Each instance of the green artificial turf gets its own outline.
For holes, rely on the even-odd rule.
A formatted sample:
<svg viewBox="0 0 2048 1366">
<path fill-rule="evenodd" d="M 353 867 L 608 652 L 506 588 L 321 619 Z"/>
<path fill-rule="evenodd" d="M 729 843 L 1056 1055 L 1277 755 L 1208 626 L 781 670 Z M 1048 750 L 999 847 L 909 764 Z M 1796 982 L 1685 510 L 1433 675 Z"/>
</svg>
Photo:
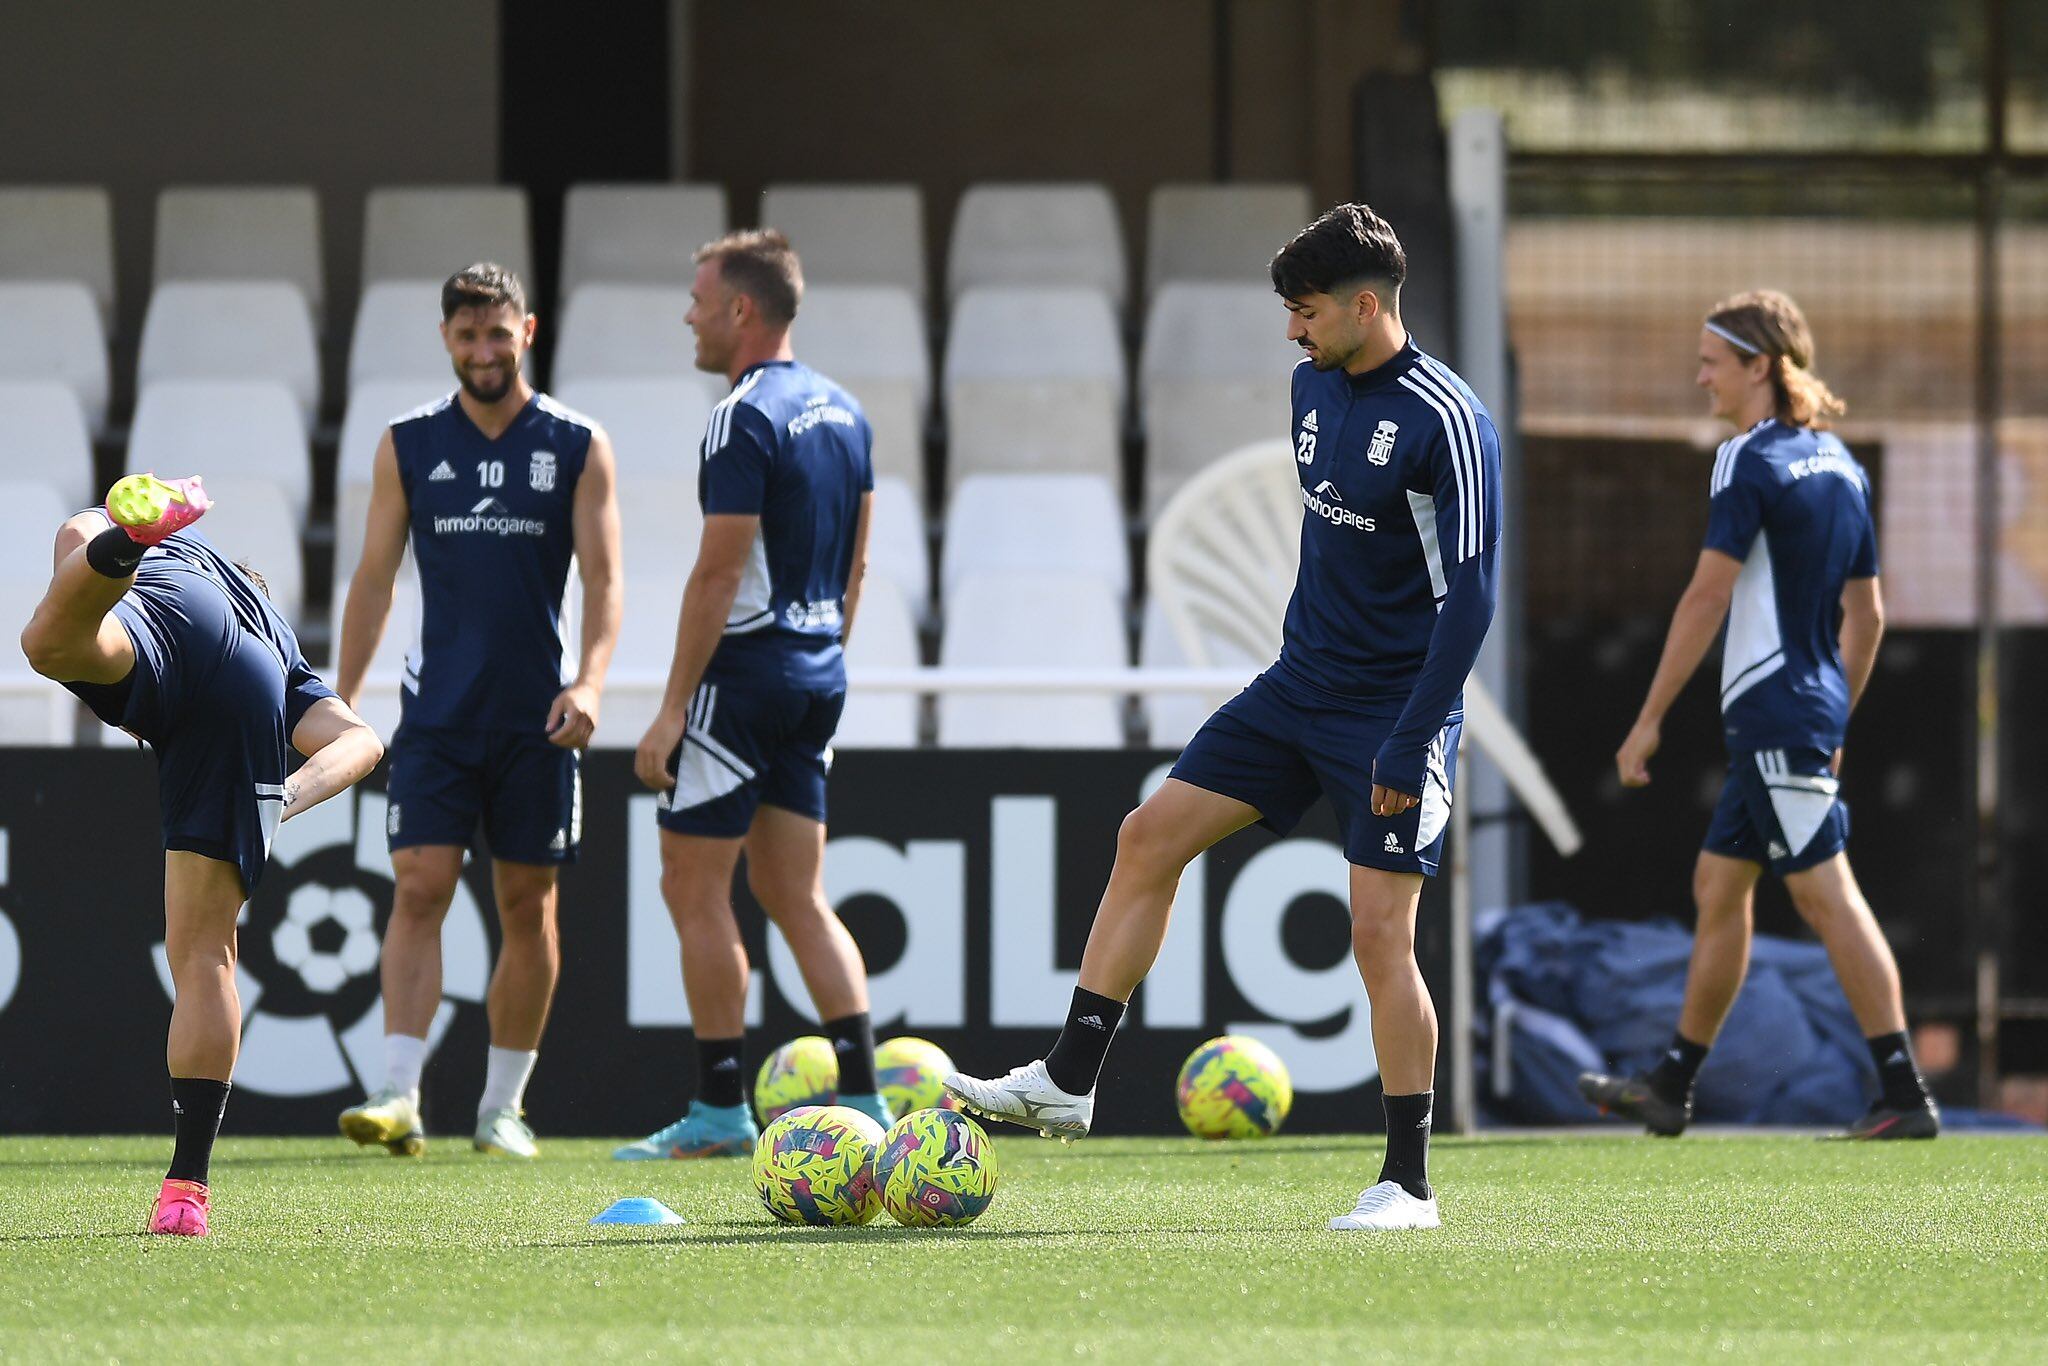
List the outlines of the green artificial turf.
<svg viewBox="0 0 2048 1366">
<path fill-rule="evenodd" d="M 782 1228 L 755 1201 L 744 1162 L 614 1164 L 602 1142 L 553 1141 L 532 1165 L 482 1158 L 446 1140 L 422 1163 L 355 1151 L 339 1139 L 224 1139 L 214 1165 L 215 1236 L 198 1242 L 139 1235 L 169 1146 L 166 1139 L 0 1139 L 0 1358 L 371 1362 L 681 1360 L 813 1362 L 954 1359 L 1282 1362 L 1337 1360 L 1719 1360 L 2048 1361 L 2048 1141 L 1975 1137 L 1853 1147 L 1805 1138 L 1696 1136 L 1664 1143 L 1619 1135 L 1438 1140 L 1433 1162 L 1446 1228 L 1407 1235 L 1333 1235 L 1323 1227 L 1377 1171 L 1377 1141 L 1304 1137 L 1232 1146 L 1184 1140 L 1095 1140 L 1065 1149 L 1024 1134 L 999 1140 L 1000 1191 L 982 1220 L 964 1230 Z M 621 1195 L 655 1195 L 688 1220 L 672 1228 L 594 1229 L 587 1219 Z"/>
</svg>

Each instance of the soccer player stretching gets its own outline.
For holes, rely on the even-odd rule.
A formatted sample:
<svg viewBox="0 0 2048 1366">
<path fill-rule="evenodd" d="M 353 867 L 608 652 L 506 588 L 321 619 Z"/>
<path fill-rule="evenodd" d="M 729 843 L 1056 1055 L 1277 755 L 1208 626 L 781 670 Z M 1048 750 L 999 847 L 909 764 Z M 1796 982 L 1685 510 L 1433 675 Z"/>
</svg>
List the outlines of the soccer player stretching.
<svg viewBox="0 0 2048 1366">
<path fill-rule="evenodd" d="M 242 1023 L 235 981 L 237 915 L 261 877 L 277 825 L 354 784 L 374 767 L 383 752 L 377 737 L 307 666 L 291 628 L 248 573 L 225 559 L 191 526 L 211 506 L 198 478 L 165 482 L 145 474 L 126 477 L 111 489 L 106 506 L 68 518 L 56 536 L 54 577 L 20 639 L 32 668 L 76 693 L 101 720 L 148 742 L 157 753 L 165 866 L 165 948 L 175 991 L 167 1050 L 175 1123 L 175 1149 L 150 1225 L 151 1233 L 202 1236 L 208 1232 L 210 1154 L 224 1113 Z M 307 760 L 288 774 L 288 748 Z"/>
<path fill-rule="evenodd" d="M 973 1111 L 1067 1138 L 1088 1133 L 1101 1064 L 1127 1001 L 1160 952 L 1179 875 L 1192 857 L 1255 821 L 1284 835 L 1321 793 L 1333 802 L 1350 866 L 1353 952 L 1369 997 L 1389 1135 L 1381 1174 L 1332 1229 L 1436 1228 L 1440 1218 L 1426 1168 L 1438 1026 L 1413 952 L 1421 879 L 1436 872 L 1450 808 L 1464 687 L 1492 618 L 1500 516 L 1498 435 L 1485 409 L 1459 377 L 1414 346 L 1398 315 L 1406 258 L 1393 230 L 1366 205 L 1343 204 L 1305 228 L 1273 258 L 1270 277 L 1288 312 L 1288 336 L 1307 352 L 1292 378 L 1294 449 L 1305 509 L 1299 578 L 1288 608 L 1279 660 L 1217 712 L 1187 746 L 1168 780 L 1122 823 L 1113 868 L 1090 934 L 1066 1025 L 1049 1054 L 990 1082 L 952 1073 L 946 1087 Z"/>
<path fill-rule="evenodd" d="M 441 1002 L 441 930 L 480 818 L 489 847 L 502 942 L 488 992 L 490 1043 L 473 1141 L 477 1151 L 525 1159 L 538 1152 L 522 1108 L 559 972 L 558 869 L 577 858 L 581 821 L 579 755 L 597 726 L 600 693 L 621 620 L 613 453 L 601 428 L 530 387 L 520 369 L 537 327 L 516 274 L 485 262 L 460 271 L 443 284 L 441 333 L 460 385 L 451 395 L 393 422 L 376 451 L 362 562 L 347 592 L 336 680 L 343 698 L 356 699 L 389 615 L 395 574 L 409 542 L 420 573 L 420 621 L 403 680 L 401 725 L 393 739 L 387 829 L 396 885 L 391 922 L 381 952 L 387 1077 L 381 1090 L 340 1115 L 340 1130 L 359 1144 L 382 1143 L 397 1156 L 425 1152 L 418 1093 L 431 1027 Z M 580 567 L 584 613 L 580 658 L 565 649 L 564 602 L 571 563 Z"/>
<path fill-rule="evenodd" d="M 727 376 L 733 390 L 713 410 L 701 448 L 699 492 L 705 518 L 698 558 L 686 585 L 663 707 L 638 747 L 634 771 L 645 785 L 661 793 L 662 892 L 679 936 L 683 978 L 698 1050 L 698 1093 L 681 1119 L 614 1154 L 624 1160 L 751 1154 L 756 1133 L 743 1090 L 744 1009 L 749 967 L 731 905 L 733 875 L 744 851 L 750 888 L 791 949 L 839 1062 L 839 1100 L 887 1125 L 890 1116 L 875 1079 L 866 969 L 860 951 L 826 899 L 822 883 L 829 747 L 845 702 L 844 642 L 852 624 L 864 566 L 872 486 L 871 429 L 855 400 L 831 380 L 795 360 L 788 337 L 803 292 L 800 262 L 779 232 L 749 229 L 700 248 L 687 322 L 695 333 L 697 368 Z"/>
<path fill-rule="evenodd" d="M 1691 582 L 1678 604 L 1646 702 L 1615 759 L 1624 786 L 1646 786 L 1663 719 L 1728 619 L 1719 689 L 1731 767 L 1692 878 L 1698 923 L 1683 1003 L 1670 1049 L 1648 1075 L 1622 1078 L 1586 1073 L 1579 1088 L 1596 1107 L 1642 1121 L 1653 1134 L 1676 1136 L 1691 1119 L 1693 1082 L 1741 986 L 1749 958 L 1754 887 L 1766 864 L 1782 878 L 1799 913 L 1821 938 L 1876 1063 L 1881 1095 L 1846 1136 L 1860 1139 L 1933 1138 L 1940 1122 L 1909 1049 L 1897 966 L 1846 859 L 1849 813 L 1839 794 L 1841 748 L 1850 714 L 1870 677 L 1883 628 L 1877 554 L 1866 473 L 1825 426 L 1844 406 L 1811 371 L 1813 345 L 1807 323 L 1793 300 L 1774 291 L 1737 294 L 1711 311 L 1701 331 L 1697 384 L 1711 396 L 1712 412 L 1741 433 L 1720 447 L 1711 476 L 1709 530 Z"/>
</svg>

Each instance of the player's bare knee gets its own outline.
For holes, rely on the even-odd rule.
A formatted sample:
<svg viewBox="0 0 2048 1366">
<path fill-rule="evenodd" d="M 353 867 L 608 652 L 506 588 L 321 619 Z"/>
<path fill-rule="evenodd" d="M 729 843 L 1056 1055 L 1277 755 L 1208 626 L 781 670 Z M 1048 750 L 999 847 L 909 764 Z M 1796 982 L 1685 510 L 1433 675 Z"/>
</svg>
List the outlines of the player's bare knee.
<svg viewBox="0 0 2048 1366">
<path fill-rule="evenodd" d="M 1804 921 L 1817 933 L 1823 933 L 1850 913 L 1850 908 L 1834 889 L 1811 880 L 1794 876 L 1786 881 L 1787 890 L 1796 910 Z"/>
<path fill-rule="evenodd" d="M 69 676 L 70 652 L 67 647 L 66 633 L 49 620 L 47 612 L 39 608 L 20 634 L 19 643 L 28 664 L 38 675 L 61 682 Z"/>
<path fill-rule="evenodd" d="M 1352 940 L 1354 953 L 1362 968 L 1369 972 L 1404 970 L 1414 951 L 1414 931 L 1404 914 L 1359 913 L 1352 917 Z"/>
<path fill-rule="evenodd" d="M 393 904 L 393 918 L 435 924 L 443 919 L 452 902 L 457 880 L 424 870 L 402 871 L 396 875 Z"/>
<path fill-rule="evenodd" d="M 1148 805 L 1141 805 L 1126 816 L 1119 828 L 1117 844 L 1117 863 L 1127 871 L 1149 876 L 1177 876 L 1190 857 L 1183 853 L 1183 837 L 1170 820 Z"/>
</svg>

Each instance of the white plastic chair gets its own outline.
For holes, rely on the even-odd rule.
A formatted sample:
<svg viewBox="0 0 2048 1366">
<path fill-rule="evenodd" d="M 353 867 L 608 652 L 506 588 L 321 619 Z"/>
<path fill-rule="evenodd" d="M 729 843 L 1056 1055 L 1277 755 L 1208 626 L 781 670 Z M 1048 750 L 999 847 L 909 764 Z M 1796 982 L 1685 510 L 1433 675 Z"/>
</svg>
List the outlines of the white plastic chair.
<svg viewBox="0 0 2048 1366">
<path fill-rule="evenodd" d="M 1155 186 L 1149 198 L 1146 267 L 1146 294 L 1151 298 L 1162 286 L 1178 281 L 1223 281 L 1265 284 L 1270 259 L 1310 220 L 1311 204 L 1308 186 L 1295 183 L 1195 184 L 1178 183 Z"/>
<path fill-rule="evenodd" d="M 397 727 L 401 710 L 401 682 L 408 654 L 418 648 L 421 625 L 418 571 L 408 557 L 394 577 L 392 605 L 384 632 L 373 655 L 362 693 L 355 709 L 388 744 Z M 334 602 L 334 638 L 337 655 L 341 644 L 343 610 L 351 583 L 339 581 Z"/>
<path fill-rule="evenodd" d="M 281 280 L 299 288 L 318 329 L 324 317 L 326 298 L 317 194 L 310 186 L 187 186 L 166 188 L 158 197 L 155 222 L 153 284 L 190 280 L 227 281 Z"/>
<path fill-rule="evenodd" d="M 34 673 L 18 648 L 0 649 L 0 745 L 71 745 L 79 706 L 70 692 Z M 0 617 L 10 624 L 10 632 L 17 632 L 27 623 L 48 585 L 52 541 L 58 524 L 51 521 L 45 535 L 40 531 L 33 539 L 41 553 L 41 571 L 32 578 L 0 574 Z"/>
<path fill-rule="evenodd" d="M 684 320 L 690 306 L 689 291 L 685 286 L 585 284 L 572 292 L 564 309 L 553 369 L 554 386 L 564 389 L 590 378 L 661 377 L 670 378 L 694 374 L 695 341 Z"/>
<path fill-rule="evenodd" d="M 296 628 L 303 623 L 305 574 L 298 522 L 285 492 L 271 479 L 241 475 L 207 476 L 205 486 L 214 503 L 198 529 L 229 559 L 244 561 L 264 578 L 272 603 Z"/>
<path fill-rule="evenodd" d="M 807 288 L 792 333 L 792 344 L 800 360 L 851 389 L 863 380 L 880 379 L 911 382 L 921 410 L 929 403 L 932 363 L 926 326 L 914 296 L 896 286 L 820 285 Z"/>
<path fill-rule="evenodd" d="M 856 610 L 852 639 L 846 651 L 850 688 L 834 742 L 836 748 L 911 748 L 918 744 L 918 697 L 913 693 L 863 690 L 858 677 L 862 669 L 909 669 L 919 666 L 920 657 L 914 611 L 902 592 L 888 580 L 871 576 L 865 583 Z"/>
<path fill-rule="evenodd" d="M 1077 472 L 1117 478 L 1121 468 L 1121 425 L 1126 390 L 1125 363 L 1115 319 L 1103 295 L 1091 289 L 978 289 L 967 293 L 956 308 L 946 350 L 945 377 L 950 459 L 949 478 L 955 481 L 975 472 Z"/>
<path fill-rule="evenodd" d="M 673 377 L 581 378 L 562 385 L 556 395 L 565 404 L 602 424 L 613 446 L 622 493 L 636 481 L 649 477 L 696 478 L 698 447 L 712 408 L 725 387 L 718 381 L 716 394 L 710 377 L 695 373 Z"/>
<path fill-rule="evenodd" d="M 960 481 L 947 514 L 941 577 L 943 589 L 949 595 L 963 580 L 976 575 L 1041 572 L 1067 572 L 1095 577 L 1121 599 L 1130 589 L 1130 561 L 1121 508 L 1112 484 L 1100 475 L 1032 474 L 977 474 Z"/>
<path fill-rule="evenodd" d="M 969 289 L 994 285 L 1082 287 L 1100 291 L 1115 308 L 1122 309 L 1127 290 L 1124 242 L 1116 206 L 1107 188 L 1097 183 L 991 184 L 972 185 L 963 195 L 954 221 L 947 264 L 948 298 L 957 302 Z"/>
<path fill-rule="evenodd" d="M 439 186 L 377 187 L 366 196 L 362 277 L 365 287 L 386 280 L 425 280 L 438 284 L 469 264 L 492 261 L 518 274 L 531 295 L 535 288 L 526 192 L 522 188 L 495 185 Z"/>
<path fill-rule="evenodd" d="M 111 200 L 108 190 L 98 186 L 21 185 L 0 187 L 0 281 L 67 281 L 82 285 L 89 293 L 103 334 L 113 331 L 116 295 Z"/>
<path fill-rule="evenodd" d="M 695 273 L 694 251 L 727 231 L 727 207 L 724 186 L 713 184 L 584 184 L 572 185 L 565 196 L 561 289 L 565 295 L 587 283 L 690 285 Z"/>
<path fill-rule="evenodd" d="M 906 481 L 892 476 L 876 479 L 870 522 L 868 553 L 868 580 L 882 579 L 891 583 L 920 612 L 930 596 L 930 554 L 921 499 Z"/>
<path fill-rule="evenodd" d="M 306 435 L 292 393 L 275 381 L 162 380 L 145 387 L 138 404 L 126 463 L 129 468 L 179 476 L 197 473 L 212 478 L 254 477 L 273 481 L 285 495 L 295 526 L 303 524 L 310 493 L 310 460 Z"/>
<path fill-rule="evenodd" d="M 291 392 L 306 431 L 310 434 L 320 402 L 319 362 L 311 318 L 304 298 L 294 285 L 278 282 L 185 281 L 162 284 L 152 293 L 142 332 L 137 383 L 143 390 L 159 382 L 192 380 L 275 381 Z"/>
<path fill-rule="evenodd" d="M 0 469 L 10 481 L 28 479 L 50 482 L 75 509 L 92 504 L 103 491 L 96 489 L 93 451 L 83 409 L 71 387 L 55 380 L 0 380 L 0 412 L 7 414 L 8 439 L 0 448 Z"/>
<path fill-rule="evenodd" d="M 600 723 L 592 746 L 607 749 L 634 749 L 658 713 L 674 651 L 679 612 L 688 567 L 687 560 L 679 572 L 669 563 L 649 570 L 647 558 L 634 556 L 635 542 L 629 532 L 623 585 L 624 609 L 621 630 L 601 708 Z M 690 540 L 689 557 L 694 559 L 695 539 Z"/>
<path fill-rule="evenodd" d="M 945 667 L 1002 666 L 1021 668 L 1122 668 L 1129 662 L 1120 600 L 1101 580 L 1092 577 L 1057 574 L 1010 574 L 967 578 L 948 596 L 940 662 Z M 1111 692 L 1031 691 L 1027 685 L 1014 692 L 944 694 L 939 700 L 939 742 L 944 747 L 1095 748 L 1120 746 L 1124 740 L 1119 697 Z"/>
<path fill-rule="evenodd" d="M 920 188 L 907 184 L 781 184 L 768 186 L 762 196 L 760 222 L 784 232 L 801 259 L 807 287 L 830 285 L 880 285 L 905 289 L 922 311 L 928 298 L 923 207 Z"/>
<path fill-rule="evenodd" d="M 445 396 L 452 386 L 451 378 L 437 381 L 375 381 L 352 390 L 343 419 L 337 453 L 335 531 L 333 581 L 340 584 L 352 576 L 360 560 L 373 479 L 375 451 L 385 432 L 397 419 Z"/>
<path fill-rule="evenodd" d="M 0 380 L 54 380 L 67 386 L 78 399 L 90 428 L 96 433 L 105 427 L 109 390 L 109 366 L 106 337 L 91 290 L 78 281 L 0 281 Z"/>
<path fill-rule="evenodd" d="M 1287 431 L 1291 374 L 1302 357 L 1299 348 L 1285 340 L 1285 311 L 1270 290 L 1254 285 L 1172 283 L 1159 290 L 1149 309 L 1140 363 L 1141 412 L 1145 431 L 1146 507 L 1155 514 L 1188 477 L 1229 452 Z"/>
</svg>

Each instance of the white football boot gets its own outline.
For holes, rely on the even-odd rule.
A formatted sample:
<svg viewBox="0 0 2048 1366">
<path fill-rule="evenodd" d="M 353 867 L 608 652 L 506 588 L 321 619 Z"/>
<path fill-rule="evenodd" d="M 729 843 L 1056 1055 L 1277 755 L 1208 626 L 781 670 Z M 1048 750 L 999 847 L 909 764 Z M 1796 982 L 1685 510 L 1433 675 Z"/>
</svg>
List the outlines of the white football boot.
<svg viewBox="0 0 2048 1366">
<path fill-rule="evenodd" d="M 1064 1091 L 1050 1080 L 1043 1060 L 1035 1060 L 995 1080 L 980 1080 L 954 1070 L 943 1077 L 943 1088 L 973 1113 L 1038 1131 L 1042 1136 L 1068 1142 L 1087 1136 L 1091 1124 L 1094 1099 L 1093 1092 L 1077 1096 Z"/>
<path fill-rule="evenodd" d="M 1420 1200 L 1410 1194 L 1396 1181 L 1383 1181 L 1361 1192 L 1353 1211 L 1330 1219 L 1328 1226 L 1332 1231 L 1383 1231 L 1439 1228 L 1441 1224 L 1436 1198 Z"/>
<path fill-rule="evenodd" d="M 472 1145 L 478 1152 L 523 1159 L 531 1159 L 538 1156 L 538 1146 L 531 1128 L 524 1122 L 522 1111 L 511 1107 L 502 1107 L 480 1113 Z"/>
</svg>

